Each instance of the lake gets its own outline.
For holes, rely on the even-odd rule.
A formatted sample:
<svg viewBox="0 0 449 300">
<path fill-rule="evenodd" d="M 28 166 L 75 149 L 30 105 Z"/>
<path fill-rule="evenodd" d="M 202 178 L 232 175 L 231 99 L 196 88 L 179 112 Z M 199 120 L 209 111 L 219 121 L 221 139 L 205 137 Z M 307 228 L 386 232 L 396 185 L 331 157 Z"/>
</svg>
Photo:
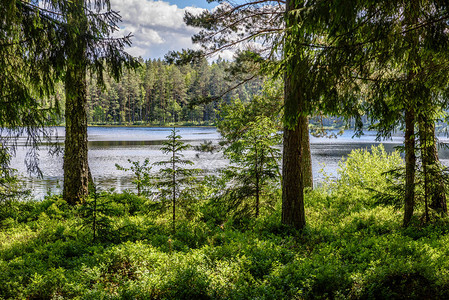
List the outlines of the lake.
<svg viewBox="0 0 449 300">
<path fill-rule="evenodd" d="M 133 189 L 131 182 L 133 173 L 116 170 L 115 163 L 125 167 L 129 166 L 128 159 L 135 161 L 142 161 L 147 158 L 152 162 L 160 161 L 168 158 L 160 150 L 162 143 L 170 133 L 171 128 L 137 127 L 88 127 L 89 163 L 94 180 L 101 190 L 114 189 L 119 192 L 128 189 Z M 353 149 L 362 148 L 369 148 L 380 143 L 375 141 L 376 133 L 368 131 L 361 138 L 353 137 L 354 131 L 348 130 L 336 138 L 318 137 L 311 136 L 312 165 L 315 184 L 323 180 L 319 170 L 323 169 L 329 174 L 335 176 L 339 161 L 350 153 Z M 62 155 L 50 155 L 44 145 L 39 151 L 39 162 L 44 178 L 30 177 L 27 173 L 24 162 L 26 151 L 24 140 L 19 139 L 19 145 L 16 155 L 12 160 L 12 167 L 16 169 L 25 182 L 26 186 L 32 190 L 33 197 L 41 199 L 48 193 L 61 193 L 63 173 L 63 160 Z M 210 174 L 227 165 L 228 161 L 222 157 L 221 153 L 199 153 L 193 149 L 183 152 L 185 158 L 191 160 L 195 163 L 194 167 L 199 168 Z M 196 146 L 208 140 L 217 145 L 220 140 L 220 136 L 216 129 L 211 127 L 185 127 L 178 130 L 184 141 Z M 398 135 L 386 140 L 382 141 L 387 151 L 393 151 L 395 147 L 402 143 L 403 137 Z M 440 158 L 443 164 L 449 165 L 449 151 L 446 147 L 440 150 Z M 64 139 L 64 127 L 56 127 L 55 132 L 56 140 L 62 143 Z M 440 142 L 447 143 L 448 138 L 440 138 Z M 153 168 L 154 172 L 158 170 L 157 166 Z"/>
</svg>

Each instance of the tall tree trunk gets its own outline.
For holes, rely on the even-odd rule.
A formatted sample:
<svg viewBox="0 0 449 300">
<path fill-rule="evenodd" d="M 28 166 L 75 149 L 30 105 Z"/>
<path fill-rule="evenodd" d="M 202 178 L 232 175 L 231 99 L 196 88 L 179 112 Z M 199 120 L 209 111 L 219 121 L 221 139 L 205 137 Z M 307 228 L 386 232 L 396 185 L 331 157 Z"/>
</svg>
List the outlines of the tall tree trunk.
<svg viewBox="0 0 449 300">
<path fill-rule="evenodd" d="M 429 220 L 429 205 L 428 207 L 429 200 L 430 190 L 429 192 L 430 184 L 429 163 L 428 151 L 429 143 L 429 139 L 424 115 L 421 112 L 418 116 L 419 136 L 420 142 L 421 158 L 422 168 L 424 180 L 424 192 L 425 214 L 425 221 L 428 222 Z"/>
<path fill-rule="evenodd" d="M 173 217 L 172 215 L 173 221 L 173 233 L 177 232 L 176 231 L 175 221 L 176 219 L 176 173 L 175 156 L 175 152 L 176 150 L 174 145 L 172 151 L 172 168 L 173 172 L 172 179 L 172 185 L 173 185 L 172 189 L 172 193 L 173 203 L 172 202 L 173 207 L 172 209 Z M 175 144 L 175 137 L 173 137 L 173 145 Z M 174 127 L 174 133 L 176 129 Z"/>
<path fill-rule="evenodd" d="M 416 94 L 414 90 L 416 73 L 416 67 L 419 63 L 416 56 L 416 51 L 418 44 L 419 38 L 414 31 L 411 31 L 406 34 L 406 39 L 410 48 L 410 54 L 407 63 L 408 72 L 407 76 L 406 91 L 407 98 L 405 102 L 405 135 L 404 139 L 405 153 L 405 169 L 406 173 L 405 188 L 404 213 L 403 226 L 408 226 L 413 215 L 415 203 L 415 173 L 416 167 L 415 144 L 415 125 L 416 121 L 415 112 L 415 108 L 417 103 L 416 99 Z M 404 6 L 405 25 L 410 26 L 416 23 L 419 10 L 419 5 L 418 1 L 410 1 Z"/>
<path fill-rule="evenodd" d="M 259 215 L 260 192 L 260 175 L 262 170 L 262 165 L 259 166 L 258 162 L 259 156 L 258 158 L 258 153 L 257 140 L 254 145 L 255 149 L 255 162 L 254 167 L 255 175 L 255 179 L 256 199 L 256 207 L 255 217 L 257 218 Z"/>
<path fill-rule="evenodd" d="M 404 214 L 403 225 L 407 227 L 413 215 L 415 202 L 415 169 L 416 165 L 415 146 L 414 130 L 415 120 L 414 111 L 411 107 L 405 111 L 405 122 L 406 126 L 405 131 L 405 139 L 404 143 L 405 147 L 405 168 L 406 174 L 404 208 Z"/>
<path fill-rule="evenodd" d="M 303 171 L 303 177 L 304 187 L 307 188 L 313 189 L 313 182 L 312 163 L 310 146 L 309 131 L 308 124 L 309 126 L 309 121 L 307 116 L 299 116 L 300 131 L 301 137 L 300 136 L 301 148 L 301 167 Z"/>
<path fill-rule="evenodd" d="M 282 180 L 282 223 L 300 229 L 306 225 L 304 206 L 304 185 L 301 154 L 304 149 L 302 143 L 304 136 L 301 129 L 304 129 L 304 120 L 306 120 L 304 110 L 304 103 L 301 91 L 301 81 L 299 73 L 297 71 L 300 60 L 292 59 L 288 67 L 284 77 L 284 111 L 285 124 L 284 128 Z M 287 0 L 286 5 L 286 12 L 285 19 L 287 28 L 293 25 L 296 19 L 288 14 L 296 8 L 295 0 Z M 294 39 L 287 34 L 284 47 L 285 55 L 288 56 L 293 50 Z"/>
<path fill-rule="evenodd" d="M 304 195 L 304 188 L 301 165 L 301 147 L 299 123 L 291 130 L 287 125 L 284 129 L 283 158 L 282 179 L 282 223 L 300 229 L 305 226 Z"/>
<path fill-rule="evenodd" d="M 88 163 L 87 134 L 87 100 L 86 71 L 85 56 L 86 46 L 79 35 L 86 26 L 83 6 L 84 2 L 82 0 L 78 0 L 72 3 L 71 13 L 68 17 L 68 24 L 77 29 L 73 29 L 68 40 L 68 44 L 70 50 L 67 56 L 68 64 L 65 80 L 66 106 L 65 114 L 66 128 L 64 158 L 64 179 L 63 196 L 66 201 L 71 204 L 82 203 L 88 195 L 88 174 L 89 170 Z"/>
<path fill-rule="evenodd" d="M 435 135 L 435 125 L 433 120 L 423 114 L 420 114 L 419 121 L 419 133 L 421 148 L 422 165 L 425 170 L 425 185 L 428 192 L 426 195 L 429 199 L 431 208 L 443 214 L 447 214 L 447 208 L 445 188 L 442 176 L 443 176 L 439 162 L 437 146 Z"/>
</svg>

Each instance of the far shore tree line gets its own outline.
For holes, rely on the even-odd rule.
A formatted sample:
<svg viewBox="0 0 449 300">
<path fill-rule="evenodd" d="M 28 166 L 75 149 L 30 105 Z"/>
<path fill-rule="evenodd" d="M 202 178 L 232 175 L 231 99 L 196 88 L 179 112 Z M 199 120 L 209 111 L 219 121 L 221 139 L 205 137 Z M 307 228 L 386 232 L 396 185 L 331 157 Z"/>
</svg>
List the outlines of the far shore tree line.
<svg viewBox="0 0 449 300">
<path fill-rule="evenodd" d="M 313 186 L 309 137 L 309 116 L 330 115 L 356 120 L 356 129 L 360 133 L 362 116 L 366 115 L 380 137 L 388 136 L 398 127 L 404 130 L 405 169 L 403 173 L 404 226 L 408 226 L 414 214 L 418 187 L 424 191 L 426 221 L 429 207 L 446 216 L 446 172 L 439 162 L 434 125 L 449 107 L 449 3 L 447 1 L 245 1 L 238 3 L 218 0 L 218 9 L 195 15 L 186 13 L 185 23 L 202 29 L 192 40 L 203 47 L 203 52 L 187 51 L 172 56 L 174 65 L 165 65 L 157 61 L 141 65 L 137 59 L 130 56 L 123 49 L 130 44 L 130 36 L 113 39 L 112 35 L 121 17 L 111 9 L 109 1 L 43 1 L 39 7 L 28 1 L 2 1 L 4 43 L 0 48 L 1 90 L 0 127 L 13 129 L 8 138 L 14 138 L 19 130 L 29 132 L 31 144 L 38 145 L 41 130 L 64 110 L 65 138 L 63 196 L 69 204 L 84 203 L 90 181 L 87 151 L 88 109 L 99 120 L 109 118 L 112 122 L 136 123 L 136 119 L 165 123 L 169 120 L 209 121 L 215 112 L 213 98 L 236 92 L 240 97 L 254 98 L 250 82 L 261 75 L 283 81 L 283 96 L 276 98 L 283 104 L 282 223 L 298 229 L 305 228 L 304 190 Z M 221 69 L 228 63 L 220 62 L 207 67 L 204 57 L 241 46 L 230 74 L 235 76 L 234 84 L 211 88 L 207 82 L 223 83 L 223 80 L 208 81 L 205 74 L 210 71 L 211 77 L 224 78 Z M 262 116 L 278 115 L 267 104 L 248 120 L 247 126 L 266 124 L 257 122 Z M 14 149 L 3 142 L 1 158 L 5 171 Z M 62 82 L 65 90 L 64 104 L 54 96 L 57 82 Z M 92 84 L 88 89 L 87 75 L 112 95 L 106 96 Z M 116 89 L 107 77 L 122 78 Z M 200 105 L 188 111 L 188 104 Z"/>
<path fill-rule="evenodd" d="M 216 116 L 220 103 L 228 103 L 237 98 L 247 102 L 262 89 L 263 79 L 258 78 L 239 86 L 231 91 L 226 93 L 232 86 L 238 84 L 227 74 L 233 63 L 219 58 L 210 63 L 204 58 L 191 64 L 181 65 L 168 64 L 165 60 L 157 59 L 144 60 L 139 58 L 140 66 L 134 70 L 124 70 L 122 77 L 117 81 L 106 73 L 104 77 L 104 86 L 97 86 L 96 74 L 87 74 L 87 115 L 88 123 L 94 125 L 167 125 L 171 123 L 191 125 L 210 125 L 216 121 Z M 64 111 L 65 97 L 62 84 L 57 89 L 57 95 Z M 199 102 L 206 97 L 211 98 L 219 98 L 220 100 L 203 103 Z M 65 123 L 62 115 L 60 122 Z"/>
</svg>

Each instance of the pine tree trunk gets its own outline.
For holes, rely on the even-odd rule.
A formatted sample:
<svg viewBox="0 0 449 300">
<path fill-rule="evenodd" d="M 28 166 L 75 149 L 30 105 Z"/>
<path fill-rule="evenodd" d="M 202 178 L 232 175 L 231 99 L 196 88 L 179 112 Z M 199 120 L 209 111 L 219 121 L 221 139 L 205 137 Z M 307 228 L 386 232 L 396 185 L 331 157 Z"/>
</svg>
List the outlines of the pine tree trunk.
<svg viewBox="0 0 449 300">
<path fill-rule="evenodd" d="M 405 173 L 406 171 L 405 186 L 404 213 L 403 226 L 408 226 L 413 215 L 415 203 L 415 173 L 416 167 L 415 144 L 415 123 L 416 125 L 415 109 L 417 102 L 415 98 L 416 96 L 413 90 L 414 81 L 416 76 L 416 66 L 419 64 L 416 55 L 416 48 L 418 44 L 418 37 L 413 30 L 407 33 L 406 38 L 409 44 L 410 50 L 410 54 L 407 61 L 408 69 L 406 91 L 407 89 L 407 98 L 405 102 L 405 135 L 404 139 L 405 153 Z M 418 1 L 410 1 L 405 5 L 404 12 L 405 20 L 406 24 L 412 25 L 417 22 L 417 16 L 419 9 L 419 5 Z"/>
<path fill-rule="evenodd" d="M 430 200 L 430 207 L 440 213 L 447 214 L 447 207 L 445 189 L 441 171 L 435 134 L 435 126 L 434 121 L 421 113 L 419 120 L 419 133 L 421 149 L 422 164 L 426 171 L 425 182 L 426 190 L 428 190 L 427 196 Z"/>
<path fill-rule="evenodd" d="M 415 169 L 416 165 L 415 148 L 415 143 L 414 132 L 415 122 L 414 109 L 407 109 L 405 113 L 405 139 L 404 143 L 405 147 L 405 168 L 406 174 L 404 208 L 404 214 L 403 225 L 407 227 L 413 215 L 414 210 L 415 198 Z"/>
<path fill-rule="evenodd" d="M 176 174 L 175 155 L 175 146 L 173 146 L 172 155 L 172 168 L 173 172 L 172 179 L 172 186 L 173 184 L 172 191 L 172 195 L 173 201 L 172 205 L 173 205 L 172 211 L 173 215 L 173 233 L 177 232 L 176 231 L 175 223 L 176 217 Z M 173 144 L 175 144 L 175 138 L 173 138 Z"/>
<path fill-rule="evenodd" d="M 301 139 L 299 122 L 294 129 L 290 129 L 286 126 L 284 130 L 283 159 L 283 164 L 282 173 L 283 177 L 282 186 L 282 223 L 300 229 L 305 226 L 304 195 L 303 191 L 304 189 L 301 165 Z"/>
<path fill-rule="evenodd" d="M 301 62 L 295 59 L 292 59 L 284 76 L 284 112 L 285 124 L 284 128 L 282 180 L 282 223 L 301 230 L 305 226 L 304 195 L 304 186 L 302 162 L 303 162 L 302 153 L 306 148 L 303 145 L 305 135 L 304 130 L 307 118 L 304 109 L 304 101 L 301 92 L 301 78 L 296 69 Z M 295 18 L 290 16 L 288 13 L 295 9 L 295 0 L 287 0 L 286 5 L 286 14 L 285 19 L 287 28 L 295 23 Z M 290 55 L 289 51 L 295 51 L 293 45 L 294 41 L 287 33 L 284 49 L 286 56 Z"/>
<path fill-rule="evenodd" d="M 301 167 L 303 171 L 303 177 L 304 187 L 307 188 L 313 189 L 313 182 L 312 163 L 310 146 L 309 131 L 308 127 L 309 123 L 308 117 L 304 116 L 300 116 L 299 120 L 300 126 L 301 138 Z"/>
<path fill-rule="evenodd" d="M 72 7 L 72 12 L 68 18 L 69 24 L 79 30 L 73 30 L 68 39 L 68 45 L 70 48 L 67 59 L 69 63 L 67 68 L 65 80 L 66 106 L 65 114 L 66 126 L 64 157 L 64 178 L 63 197 L 71 205 L 84 202 L 88 194 L 88 175 L 89 169 L 88 164 L 87 133 L 87 100 L 86 71 L 85 56 L 86 46 L 79 36 L 79 32 L 82 32 L 85 25 L 85 17 L 83 7 L 84 2 L 81 0 L 77 0 Z"/>
</svg>

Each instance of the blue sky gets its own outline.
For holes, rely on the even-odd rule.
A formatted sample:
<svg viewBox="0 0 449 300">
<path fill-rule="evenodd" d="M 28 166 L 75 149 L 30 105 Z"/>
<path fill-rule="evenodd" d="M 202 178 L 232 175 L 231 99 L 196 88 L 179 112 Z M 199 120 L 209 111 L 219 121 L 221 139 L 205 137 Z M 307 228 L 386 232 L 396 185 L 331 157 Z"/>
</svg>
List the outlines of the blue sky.
<svg viewBox="0 0 449 300">
<path fill-rule="evenodd" d="M 216 6 L 217 4 L 216 2 L 210 3 L 209 3 L 205 0 L 169 0 L 171 1 L 167 1 L 171 4 L 176 4 L 178 7 L 183 8 L 187 7 L 188 6 L 193 6 L 210 9 Z"/>
<path fill-rule="evenodd" d="M 165 54 L 171 51 L 199 47 L 196 45 L 192 45 L 191 36 L 199 31 L 199 29 L 186 26 L 182 18 L 187 10 L 192 13 L 200 13 L 205 9 L 211 9 L 217 6 L 217 3 L 209 3 L 205 0 L 162 0 L 158 1 L 154 0 L 111 0 L 111 8 L 119 12 L 122 17 L 122 23 L 119 24 L 120 28 L 119 35 L 125 35 L 129 33 L 133 35 L 131 47 L 127 49 L 128 53 L 135 56 L 140 56 L 146 59 L 163 58 Z M 233 55 L 229 54 L 229 57 L 222 55 L 223 58 L 231 59 Z"/>
</svg>

